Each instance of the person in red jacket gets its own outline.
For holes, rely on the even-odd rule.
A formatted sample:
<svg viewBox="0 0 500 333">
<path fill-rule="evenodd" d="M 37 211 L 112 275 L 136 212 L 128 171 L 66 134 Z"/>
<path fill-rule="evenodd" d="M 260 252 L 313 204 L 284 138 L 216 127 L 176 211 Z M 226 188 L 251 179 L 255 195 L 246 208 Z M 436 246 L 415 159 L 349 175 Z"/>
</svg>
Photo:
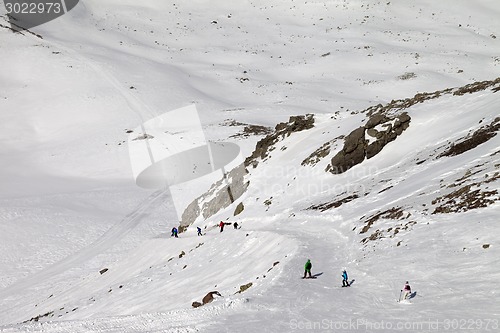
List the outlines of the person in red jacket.
<svg viewBox="0 0 500 333">
<path fill-rule="evenodd" d="M 223 232 L 224 226 L 225 225 L 223 221 L 222 220 L 219 224 L 220 230 L 220 232 Z"/>
</svg>

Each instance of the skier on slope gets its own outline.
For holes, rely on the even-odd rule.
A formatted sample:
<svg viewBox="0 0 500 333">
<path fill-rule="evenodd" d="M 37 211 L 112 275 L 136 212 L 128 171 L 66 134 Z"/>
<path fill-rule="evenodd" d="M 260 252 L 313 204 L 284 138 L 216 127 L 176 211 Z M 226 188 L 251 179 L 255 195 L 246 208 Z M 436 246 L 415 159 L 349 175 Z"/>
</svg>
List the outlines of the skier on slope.
<svg viewBox="0 0 500 333">
<path fill-rule="evenodd" d="M 172 230 L 171 238 L 173 236 L 176 238 L 178 238 L 178 231 L 176 227 L 173 227 Z"/>
<path fill-rule="evenodd" d="M 342 285 L 343 283 L 342 287 L 349 287 L 350 285 L 348 281 L 348 276 L 346 270 L 347 269 L 343 269 L 342 274 L 342 279 L 343 277 Z"/>
<path fill-rule="evenodd" d="M 410 297 L 411 293 L 411 288 L 408 281 L 406 281 L 404 287 L 402 291 L 404 291 L 403 299 L 408 299 Z"/>
<path fill-rule="evenodd" d="M 197 234 L 198 236 L 202 236 L 202 229 L 199 227 L 197 227 Z"/>
<path fill-rule="evenodd" d="M 238 223 L 236 222 L 234 222 L 233 227 L 234 225 L 234 229 L 238 229 Z"/>
<path fill-rule="evenodd" d="M 306 278 L 307 273 L 308 275 L 309 276 L 307 277 L 312 278 L 311 273 L 312 264 L 310 260 L 311 259 L 308 259 L 304 267 L 305 268 L 304 277 L 302 278 Z"/>
<path fill-rule="evenodd" d="M 225 225 L 223 221 L 222 220 L 219 224 L 220 230 L 220 232 L 223 232 L 224 226 Z"/>
</svg>

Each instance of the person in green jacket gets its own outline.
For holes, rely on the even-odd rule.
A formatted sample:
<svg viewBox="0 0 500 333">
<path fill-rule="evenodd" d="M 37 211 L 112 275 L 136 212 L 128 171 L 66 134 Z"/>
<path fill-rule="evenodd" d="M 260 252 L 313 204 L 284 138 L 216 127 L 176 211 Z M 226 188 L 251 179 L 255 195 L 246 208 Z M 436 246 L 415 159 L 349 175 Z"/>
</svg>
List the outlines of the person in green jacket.
<svg viewBox="0 0 500 333">
<path fill-rule="evenodd" d="M 307 277 L 312 278 L 311 274 L 311 270 L 312 266 L 310 259 L 308 259 L 305 265 L 305 269 L 304 276 L 303 278 L 306 278 L 307 273 L 308 275 L 309 276 Z"/>
</svg>

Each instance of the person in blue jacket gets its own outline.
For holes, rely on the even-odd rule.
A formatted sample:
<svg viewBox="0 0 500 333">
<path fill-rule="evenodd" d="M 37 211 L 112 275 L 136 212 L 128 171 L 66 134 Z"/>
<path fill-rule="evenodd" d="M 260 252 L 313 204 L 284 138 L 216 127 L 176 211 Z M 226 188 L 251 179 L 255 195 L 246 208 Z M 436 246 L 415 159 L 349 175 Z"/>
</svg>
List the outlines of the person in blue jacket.
<svg viewBox="0 0 500 333">
<path fill-rule="evenodd" d="M 173 227 L 172 230 L 171 238 L 173 236 L 176 238 L 178 238 L 178 231 L 176 227 Z"/>
<path fill-rule="evenodd" d="M 197 230 L 198 234 L 196 235 L 201 236 L 202 236 L 202 229 L 199 227 L 197 227 Z"/>
<path fill-rule="evenodd" d="M 344 269 L 342 273 L 342 279 L 343 277 L 342 285 L 343 283 L 342 287 L 349 287 L 350 285 L 348 281 L 348 276 L 346 270 Z"/>
</svg>

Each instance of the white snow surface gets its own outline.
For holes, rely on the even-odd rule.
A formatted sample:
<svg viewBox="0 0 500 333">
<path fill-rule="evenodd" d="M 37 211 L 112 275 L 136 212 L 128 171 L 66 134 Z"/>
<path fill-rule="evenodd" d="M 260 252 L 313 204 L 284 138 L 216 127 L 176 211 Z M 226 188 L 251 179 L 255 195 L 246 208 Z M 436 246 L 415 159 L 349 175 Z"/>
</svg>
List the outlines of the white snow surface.
<svg viewBox="0 0 500 333">
<path fill-rule="evenodd" d="M 0 6 L 0 218 L 0 332 L 329 332 L 446 331 L 491 332 L 499 330 L 500 216 L 498 192 L 490 197 L 494 202 L 487 207 L 447 214 L 431 214 L 438 204 L 432 202 L 466 184 L 483 192 L 499 190 L 499 181 L 483 182 L 499 174 L 499 135 L 459 156 L 437 158 L 446 147 L 499 117 L 500 93 L 490 89 L 460 96 L 448 95 L 416 105 L 405 111 L 412 117 L 409 129 L 375 156 L 339 176 L 324 172 L 330 160 L 343 146 L 337 139 L 329 155 L 314 166 L 301 166 L 301 162 L 324 143 L 347 134 L 367 121 L 363 108 L 397 99 L 500 77 L 500 4 L 497 0 L 299 1 L 173 1 L 85 0 L 65 16 L 31 30 L 44 38 L 26 32 L 13 34 L 8 28 L 4 8 Z M 250 171 L 248 192 L 240 199 L 246 205 L 243 213 L 233 218 L 234 205 L 206 220 L 198 221 L 177 239 L 170 237 L 170 229 L 179 222 L 169 189 L 147 190 L 135 186 L 127 145 L 128 131 L 163 113 L 195 103 L 206 138 L 211 141 L 238 143 L 244 156 L 250 155 L 261 136 L 235 137 L 244 127 L 227 125 L 227 121 L 272 127 L 294 115 L 315 114 L 315 128 L 293 134 L 278 143 L 269 158 Z M 397 207 L 405 213 L 402 219 L 381 218 L 365 233 L 360 233 L 368 216 Z M 324 212 L 308 209 L 312 206 L 338 200 L 352 195 L 360 197 Z M 202 190 L 176 187 L 175 193 L 186 203 L 198 196 Z M 417 295 L 408 301 L 397 302 L 402 286 L 407 279 Z M 196 310 L 190 305 L 214 290 L 223 295 Z M 305 260 L 311 259 L 316 279 L 301 279 Z M 341 288 L 341 268 L 346 268 L 353 283 L 350 288 Z M 240 223 L 239 231 L 228 225 L 222 234 L 216 226 L 220 220 Z M 362 242 L 379 229 L 379 239 Z M 196 237 L 196 226 L 201 226 L 205 234 Z M 239 294 L 240 287 L 251 282 L 251 287 Z"/>
</svg>

